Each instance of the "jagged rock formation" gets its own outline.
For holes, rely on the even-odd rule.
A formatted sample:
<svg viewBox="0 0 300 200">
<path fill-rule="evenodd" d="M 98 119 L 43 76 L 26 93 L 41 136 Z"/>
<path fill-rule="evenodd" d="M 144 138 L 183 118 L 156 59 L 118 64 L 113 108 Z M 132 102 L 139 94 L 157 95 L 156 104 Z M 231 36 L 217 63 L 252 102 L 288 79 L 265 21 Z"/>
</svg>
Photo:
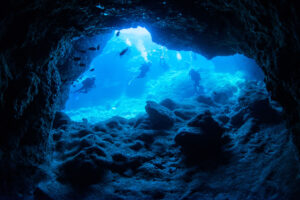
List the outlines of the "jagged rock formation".
<svg viewBox="0 0 300 200">
<path fill-rule="evenodd" d="M 299 56 L 300 43 L 299 38 L 299 4 L 295 1 L 288 0 L 266 1 L 255 0 L 233 1 L 222 0 L 152 1 L 145 0 L 127 1 L 115 0 L 93 1 L 82 1 L 78 0 L 70 1 L 38 0 L 34 1 L 3 1 L 0 8 L 0 96 L 0 124 L 1 128 L 0 139 L 0 176 L 3 181 L 1 185 L 2 190 L 8 192 L 14 188 L 25 190 L 22 186 L 27 179 L 30 183 L 27 177 L 37 172 L 38 166 L 46 160 L 47 156 L 50 131 L 55 112 L 63 106 L 69 84 L 84 70 L 82 66 L 74 65 L 74 61 L 78 63 L 77 50 L 91 51 L 88 41 L 83 43 L 82 38 L 101 34 L 106 34 L 115 29 L 143 24 L 151 33 L 154 41 L 170 48 L 192 50 L 209 57 L 232 54 L 236 52 L 241 53 L 256 60 L 265 72 L 267 88 L 272 92 L 272 96 L 283 106 L 294 134 L 294 142 L 299 146 L 300 101 Z M 76 43 L 79 37 L 85 49 L 76 49 Z M 88 63 L 91 58 L 87 55 L 85 59 Z M 73 62 L 67 60 L 73 56 Z"/>
<path fill-rule="evenodd" d="M 222 142 L 223 138 L 222 137 L 225 130 L 213 119 L 211 113 L 207 111 L 195 117 L 189 121 L 186 127 L 181 128 L 175 138 L 176 144 L 180 145 L 187 158 L 192 162 L 200 162 L 204 165 L 208 165 L 209 161 L 218 161 L 218 158 L 222 152 L 222 147 L 224 142 Z"/>
<path fill-rule="evenodd" d="M 153 128 L 158 129 L 168 129 L 172 127 L 175 121 L 175 118 L 172 112 L 170 112 L 170 110 L 163 106 L 158 104 L 157 103 L 152 101 L 148 101 L 146 106 L 145 109 L 149 116 L 149 119 Z"/>
<path fill-rule="evenodd" d="M 187 199 L 291 199 L 296 198 L 299 193 L 298 185 L 300 180 L 296 175 L 299 171 L 299 163 L 296 149 L 292 142 L 291 137 L 284 125 L 273 118 L 272 125 L 270 120 L 261 121 L 261 117 L 251 114 L 272 108 L 274 112 L 264 115 L 270 119 L 275 115 L 282 116 L 282 112 L 271 105 L 270 100 L 258 107 L 252 108 L 252 104 L 260 104 L 262 98 L 268 97 L 266 91 L 259 86 L 252 83 L 244 85 L 244 91 L 240 99 L 243 103 L 206 105 L 195 100 L 188 104 L 172 103 L 177 108 L 168 112 L 171 116 L 178 110 L 184 110 L 193 118 L 177 120 L 169 129 L 159 130 L 152 126 L 151 120 L 146 120 L 142 123 L 149 125 L 135 127 L 137 119 L 127 119 L 115 117 L 94 125 L 66 120 L 57 128 L 52 131 L 54 148 L 53 161 L 50 168 L 50 178 L 39 185 L 34 195 L 37 198 L 42 195 L 52 199 Z M 242 115 L 244 120 L 238 125 L 232 123 L 236 115 Z M 218 120 L 219 116 L 226 116 L 230 119 L 222 125 Z M 56 124 L 63 120 L 60 113 L 55 120 Z M 232 108 L 229 112 L 225 109 L 228 105 Z M 148 118 L 150 114 L 145 114 L 144 119 Z M 169 99 L 163 102 L 171 102 Z"/>
</svg>

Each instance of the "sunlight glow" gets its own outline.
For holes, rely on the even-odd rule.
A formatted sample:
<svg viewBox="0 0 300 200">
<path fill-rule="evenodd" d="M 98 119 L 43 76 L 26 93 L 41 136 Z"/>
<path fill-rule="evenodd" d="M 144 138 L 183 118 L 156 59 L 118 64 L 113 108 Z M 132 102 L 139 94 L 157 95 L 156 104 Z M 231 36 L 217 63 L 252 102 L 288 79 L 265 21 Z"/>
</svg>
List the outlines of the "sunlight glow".
<svg viewBox="0 0 300 200">
<path fill-rule="evenodd" d="M 180 52 L 176 52 L 177 61 L 178 60 L 182 60 L 182 56 L 181 56 Z"/>
<path fill-rule="evenodd" d="M 153 42 L 150 34 L 145 28 L 139 27 L 115 31 L 115 35 L 107 42 L 100 55 L 94 58 L 88 70 L 72 85 L 66 107 L 64 111 L 70 116 L 72 120 L 80 121 L 84 118 L 93 123 L 105 120 L 116 115 L 127 118 L 132 118 L 140 114 L 145 112 L 145 102 L 148 100 L 159 102 L 167 98 L 180 102 L 190 101 L 200 95 L 212 96 L 216 92 L 225 92 L 231 91 L 233 100 L 238 95 L 239 91 L 238 86 L 243 83 L 248 79 L 257 77 L 256 73 L 258 68 L 256 63 L 242 55 L 238 55 L 223 57 L 217 57 L 209 61 L 204 57 L 191 51 L 180 51 L 170 50 Z M 200 76 L 200 89 L 195 91 L 194 83 L 189 73 L 191 69 L 195 70 Z M 86 81 L 93 78 L 96 80 L 86 89 L 80 92 Z"/>
</svg>

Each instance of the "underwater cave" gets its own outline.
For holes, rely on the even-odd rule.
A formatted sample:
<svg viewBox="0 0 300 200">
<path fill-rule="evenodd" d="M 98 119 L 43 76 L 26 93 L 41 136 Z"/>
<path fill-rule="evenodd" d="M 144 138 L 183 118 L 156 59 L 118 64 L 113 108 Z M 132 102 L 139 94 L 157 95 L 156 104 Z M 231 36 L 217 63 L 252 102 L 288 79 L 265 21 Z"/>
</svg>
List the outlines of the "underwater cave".
<svg viewBox="0 0 300 200">
<path fill-rule="evenodd" d="M 292 1 L 280 0 L 272 2 L 252 1 L 201 0 L 173 1 L 121 0 L 85 1 L 75 0 L 70 2 L 43 0 L 5 2 L 0 9 L 0 128 L 0 199 L 34 199 L 38 200 L 71 199 L 180 199 L 184 200 L 205 199 L 299 199 L 300 172 L 299 151 L 300 115 L 299 20 L 300 5 Z"/>
</svg>

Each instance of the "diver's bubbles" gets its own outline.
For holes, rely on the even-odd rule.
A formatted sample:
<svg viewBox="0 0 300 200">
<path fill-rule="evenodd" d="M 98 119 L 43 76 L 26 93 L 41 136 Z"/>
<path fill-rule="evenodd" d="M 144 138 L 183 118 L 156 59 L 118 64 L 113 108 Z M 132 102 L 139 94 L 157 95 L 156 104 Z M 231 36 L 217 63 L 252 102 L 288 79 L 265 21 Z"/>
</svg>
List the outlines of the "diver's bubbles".
<svg viewBox="0 0 300 200">
<path fill-rule="evenodd" d="M 180 60 L 178 61 L 182 60 L 182 56 L 181 56 L 180 52 L 176 52 L 176 56 L 177 60 Z"/>
</svg>

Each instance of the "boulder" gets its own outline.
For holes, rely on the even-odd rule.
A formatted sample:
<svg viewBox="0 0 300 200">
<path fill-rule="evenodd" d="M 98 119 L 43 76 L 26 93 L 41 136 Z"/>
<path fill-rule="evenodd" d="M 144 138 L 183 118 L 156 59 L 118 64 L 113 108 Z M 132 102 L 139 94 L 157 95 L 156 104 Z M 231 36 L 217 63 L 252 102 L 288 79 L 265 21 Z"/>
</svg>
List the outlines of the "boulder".
<svg viewBox="0 0 300 200">
<path fill-rule="evenodd" d="M 90 148 L 87 150 L 83 150 L 74 156 L 69 158 L 60 165 L 58 169 L 59 169 L 58 180 L 62 182 L 67 182 L 73 185 L 81 186 L 85 186 L 97 183 L 103 178 L 105 171 L 108 165 L 107 161 L 104 157 L 104 152 L 101 152 L 101 149 L 95 148 Z"/>
<path fill-rule="evenodd" d="M 100 123 L 95 124 L 93 128 L 94 131 L 99 132 L 105 132 L 106 134 L 107 130 L 107 129 L 104 123 L 102 122 L 98 122 Z"/>
<path fill-rule="evenodd" d="M 279 123 L 284 119 L 283 117 L 283 113 L 279 110 L 272 106 L 271 102 L 268 97 L 266 93 L 267 92 L 254 91 L 250 90 L 243 93 L 246 93 L 241 97 L 239 99 L 239 109 L 231 118 L 231 123 L 233 127 L 238 128 L 244 124 L 248 119 L 252 118 L 259 124 L 275 124 Z"/>
<path fill-rule="evenodd" d="M 105 122 L 106 127 L 110 129 L 113 129 L 122 130 L 124 125 L 127 123 L 127 120 L 124 118 L 118 116 L 114 116 L 116 117 L 111 117 L 113 118 L 109 119 Z"/>
<path fill-rule="evenodd" d="M 221 104 L 226 104 L 234 94 L 236 91 L 237 93 L 237 87 L 233 86 L 227 86 L 225 87 L 221 90 L 213 92 L 212 97 L 214 101 L 215 102 Z"/>
<path fill-rule="evenodd" d="M 269 124 L 273 124 L 280 123 L 283 119 L 282 113 L 274 109 L 271 105 L 269 99 L 265 98 L 265 99 L 258 100 L 253 102 L 248 106 L 249 114 L 260 123 Z"/>
<path fill-rule="evenodd" d="M 147 113 L 148 113 L 149 119 L 153 128 L 156 129 L 169 129 L 174 125 L 175 121 L 175 117 L 173 113 L 168 109 L 167 108 L 152 101 L 147 101 L 147 104 L 145 108 Z"/>
<path fill-rule="evenodd" d="M 168 99 L 164 99 L 164 100 L 160 102 L 160 106 L 161 105 L 169 109 L 169 110 L 173 110 L 172 111 L 178 107 L 178 106 L 173 100 L 166 98 Z"/>
<path fill-rule="evenodd" d="M 56 112 L 55 117 L 53 123 L 53 128 L 57 129 L 58 128 L 71 122 L 71 120 L 68 115 L 62 112 Z"/>
<path fill-rule="evenodd" d="M 211 133 L 221 135 L 224 131 L 224 130 L 212 117 L 212 113 L 211 115 L 210 111 L 205 111 L 204 113 L 199 115 L 195 117 L 191 120 L 189 121 L 188 126 L 193 127 L 200 128 L 206 133 Z"/>
<path fill-rule="evenodd" d="M 100 138 L 100 134 L 89 129 L 78 126 L 69 132 L 65 132 L 58 138 L 54 141 L 56 148 L 55 159 L 58 160 L 57 165 L 57 180 L 63 183 L 68 183 L 74 186 L 87 186 L 101 181 L 104 175 L 107 168 L 111 162 L 111 158 L 106 154 L 105 146 L 102 142 L 106 139 Z"/>
<path fill-rule="evenodd" d="M 185 155 L 188 160 L 195 162 L 201 161 L 214 160 L 218 158 L 222 150 L 223 140 L 222 136 L 225 130 L 214 120 L 209 112 L 205 112 L 204 114 L 199 115 L 191 120 L 186 127 L 179 129 L 178 133 L 175 138 L 175 141 L 177 145 L 181 146 L 181 150 Z"/>
</svg>

